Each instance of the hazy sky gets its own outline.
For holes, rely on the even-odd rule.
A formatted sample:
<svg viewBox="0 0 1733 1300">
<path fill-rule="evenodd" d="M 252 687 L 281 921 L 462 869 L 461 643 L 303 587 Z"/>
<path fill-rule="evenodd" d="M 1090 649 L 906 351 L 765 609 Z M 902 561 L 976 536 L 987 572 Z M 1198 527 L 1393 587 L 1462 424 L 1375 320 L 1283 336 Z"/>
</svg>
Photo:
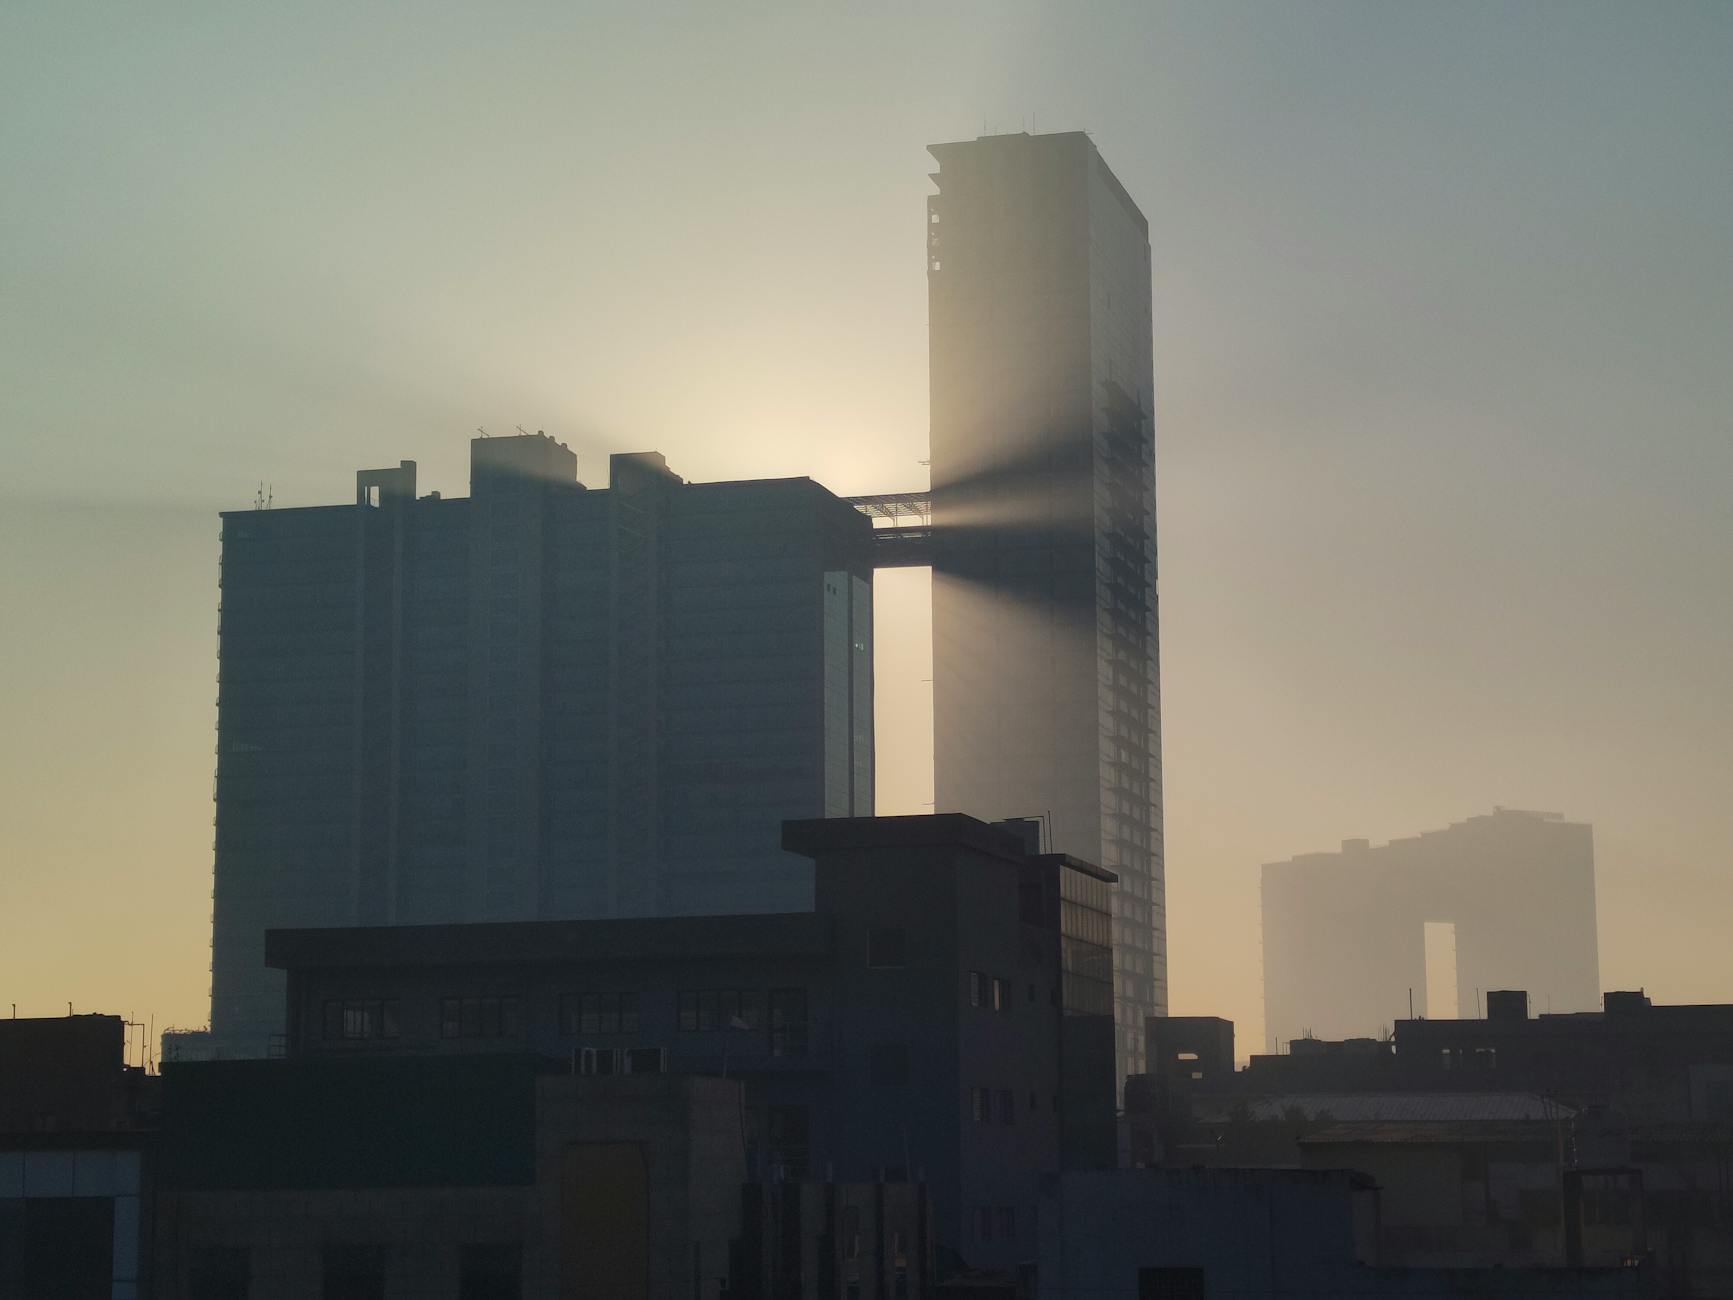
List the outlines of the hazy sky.
<svg viewBox="0 0 1733 1300">
<path fill-rule="evenodd" d="M 1597 827 L 1603 980 L 1671 1001 L 1733 999 L 1733 508 L 1733 4 L 1569 3 L 716 5 L 457 4 L 124 6 L 17 0 L 0 8 L 0 967 L 0 1009 L 108 1009 L 187 1025 L 207 1015 L 218 509 L 246 507 L 264 479 L 282 506 L 347 500 L 355 468 L 418 459 L 425 486 L 461 494 L 472 430 L 547 429 L 579 451 L 581 476 L 600 481 L 607 451 L 656 447 L 689 479 L 809 474 L 842 493 L 923 486 L 926 428 L 924 217 L 929 142 L 1022 128 L 1087 129 L 1150 219 L 1154 261 L 1170 932 L 1174 1010 L 1233 1016 L 1244 1048 L 1261 1040 L 1257 867 L 1355 835 L 1382 841 L 1503 805 L 1556 809 Z M 927 792 L 921 582 L 902 573 L 880 581 L 882 812 L 917 811 Z"/>
</svg>

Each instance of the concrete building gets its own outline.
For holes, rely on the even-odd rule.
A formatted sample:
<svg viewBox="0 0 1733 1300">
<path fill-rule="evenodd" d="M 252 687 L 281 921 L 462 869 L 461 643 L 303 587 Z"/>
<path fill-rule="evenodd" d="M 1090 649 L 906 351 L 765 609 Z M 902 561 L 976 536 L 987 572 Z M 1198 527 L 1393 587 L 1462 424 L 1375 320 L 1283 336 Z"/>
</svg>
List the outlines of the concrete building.
<svg viewBox="0 0 1733 1300">
<path fill-rule="evenodd" d="M 1591 827 L 1551 814 L 1502 809 L 1443 829 L 1373 848 L 1364 840 L 1345 841 L 1339 853 L 1310 854 L 1264 867 L 1262 887 L 1264 973 L 1267 1050 L 1273 1053 L 1294 1040 L 1381 1035 L 1398 1021 L 1418 1014 L 1432 1021 L 1477 1013 L 1477 994 L 1488 989 L 1528 989 L 1539 1007 L 1557 1012 L 1594 1010 L 1600 995 Z"/>
<path fill-rule="evenodd" d="M 148 1133 L 155 1123 L 157 1081 L 125 1061 L 125 1025 L 118 1016 L 78 1016 L 0 1020 L 0 1300 L 137 1300 L 148 1293 L 141 1230 Z"/>
<path fill-rule="evenodd" d="M 928 200 L 936 807 L 991 818 L 1045 816 L 1053 845 L 1117 873 L 1114 954 L 1120 1076 L 1142 1070 L 1145 1018 L 1166 1011 L 1150 262 L 1147 222 L 1086 135 L 1002 136 L 932 146 L 938 192 Z"/>
<path fill-rule="evenodd" d="M 462 1300 L 538 1300 L 586 1293 L 642 1300 L 712 1300 L 726 1294 L 740 1231 L 744 1172 L 737 1084 L 719 1079 L 655 1077 L 587 1078 L 544 1073 L 530 1057 L 495 1056 L 437 1060 L 241 1061 L 169 1065 L 152 1241 L 156 1296 L 163 1300 L 350 1298 L 414 1295 Z"/>
<path fill-rule="evenodd" d="M 1002 1268 L 1033 1255 L 1036 1178 L 1063 1166 L 1115 1163 L 1109 927 L 1111 874 L 1064 855 L 1029 853 L 1024 835 L 956 815 L 790 822 L 784 843 L 815 861 L 816 909 L 809 913 L 272 932 L 268 959 L 288 976 L 288 1053 L 293 1060 L 529 1053 L 583 1073 L 708 1073 L 746 1081 L 742 1138 L 753 1177 L 925 1183 L 931 1194 L 935 1239 L 942 1252 L 976 1267 Z"/>
<path fill-rule="evenodd" d="M 1550 1096 L 1579 1109 L 1606 1108 L 1649 1121 L 1733 1121 L 1733 1004 L 1655 1005 L 1640 991 L 1608 991 L 1603 1011 L 1530 1015 L 1528 994 L 1519 990 L 1492 990 L 1486 994 L 1487 1017 L 1438 1020 L 1397 1020 L 1391 1039 L 1294 1040 L 1286 1053 L 1253 1056 L 1247 1069 L 1214 1090 L 1250 1097 L 1302 1092 L 1477 1092 L 1518 1090 Z"/>
<path fill-rule="evenodd" d="M 1196 1168 L 1072 1172 L 1048 1181 L 1041 1202 L 1037 1300 L 1069 1300 L 1076 1297 L 1135 1297 L 1139 1300 L 1203 1300 L 1207 1297 L 1367 1297 L 1462 1296 L 1646 1297 L 1655 1295 L 1656 1271 L 1649 1267 L 1499 1268 L 1426 1268 L 1392 1265 L 1380 1255 L 1381 1188 L 1369 1176 L 1341 1169 Z"/>
<path fill-rule="evenodd" d="M 606 489 L 586 490 L 568 448 L 542 435 L 474 440 L 469 498 L 417 496 L 415 463 L 359 473 L 354 505 L 233 512 L 223 516 L 211 1044 L 176 1043 L 182 1054 L 262 1055 L 281 1026 L 282 979 L 263 965 L 263 931 L 274 926 L 382 925 L 799 910 L 812 906 L 811 867 L 778 844 L 784 818 L 863 815 L 873 811 L 871 523 L 858 511 L 807 479 L 685 484 L 653 453 L 613 456 Z"/>
</svg>

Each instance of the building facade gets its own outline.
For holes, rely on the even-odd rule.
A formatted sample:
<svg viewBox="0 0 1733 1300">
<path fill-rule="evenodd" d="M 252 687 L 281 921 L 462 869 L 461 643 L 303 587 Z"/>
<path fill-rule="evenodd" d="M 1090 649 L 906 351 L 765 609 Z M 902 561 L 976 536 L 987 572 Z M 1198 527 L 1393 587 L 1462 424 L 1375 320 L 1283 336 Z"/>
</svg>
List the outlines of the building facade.
<svg viewBox="0 0 1733 1300">
<path fill-rule="evenodd" d="M 501 1056 L 430 1061 L 226 1061 L 169 1066 L 151 1238 L 155 1295 L 163 1300 L 291 1300 L 298 1297 L 438 1296 L 458 1300 L 532 1300 L 584 1293 L 651 1300 L 715 1299 L 728 1294 L 732 1252 L 741 1233 L 743 1170 L 736 1085 L 719 1079 L 581 1078 L 544 1072 L 532 1058 Z"/>
<path fill-rule="evenodd" d="M 1054 847 L 1100 863 L 1119 876 L 1114 941 L 1120 1075 L 1142 1070 L 1145 1017 L 1166 1010 L 1150 261 L 1147 222 L 1084 133 L 999 136 L 933 146 L 938 192 L 928 199 L 936 808 L 992 817 L 1045 816 Z"/>
<path fill-rule="evenodd" d="M 541 435 L 473 441 L 470 498 L 417 496 L 415 464 L 359 473 L 354 505 L 226 513 L 223 528 L 211 1037 L 219 1055 L 263 1055 L 282 1022 L 282 978 L 263 965 L 266 928 L 801 910 L 812 905 L 811 866 L 779 846 L 784 818 L 865 815 L 873 810 L 871 524 L 810 479 L 685 484 L 653 453 L 613 456 L 607 489 L 586 490 L 569 449 Z"/>
<path fill-rule="evenodd" d="M 119 1016 L 81 1014 L 50 1018 L 0 1019 L 0 1300 L 136 1300 L 150 1293 L 142 1243 L 150 1130 L 156 1126 L 160 1080 L 126 1061 L 126 1026 Z"/>
<path fill-rule="evenodd" d="M 741 1136 L 751 1177 L 926 1184 L 938 1244 L 975 1267 L 1006 1267 L 1033 1254 L 1037 1179 L 1066 1165 L 1112 1166 L 1115 1150 L 1109 927 L 1111 874 L 1062 855 L 1030 854 L 1018 834 L 950 815 L 790 822 L 786 843 L 816 862 L 816 909 L 813 913 L 272 932 L 269 959 L 288 974 L 288 1051 L 291 1059 L 533 1054 L 582 1074 L 660 1072 L 725 1076 L 746 1082 Z"/>
<path fill-rule="evenodd" d="M 1436 831 L 1374 847 L 1363 840 L 1345 841 L 1340 853 L 1308 854 L 1263 868 L 1262 895 L 1266 1036 L 1270 1053 L 1295 1039 L 1377 1035 L 1415 1014 L 1432 1020 L 1475 1015 L 1478 999 L 1487 989 L 1526 989 L 1542 1011 L 1593 1011 L 1600 999 L 1592 828 L 1552 814 L 1502 809 Z M 1443 985 L 1450 1006 L 1429 1006 L 1429 985 Z M 1429 967 L 1445 978 L 1429 980 Z"/>
</svg>

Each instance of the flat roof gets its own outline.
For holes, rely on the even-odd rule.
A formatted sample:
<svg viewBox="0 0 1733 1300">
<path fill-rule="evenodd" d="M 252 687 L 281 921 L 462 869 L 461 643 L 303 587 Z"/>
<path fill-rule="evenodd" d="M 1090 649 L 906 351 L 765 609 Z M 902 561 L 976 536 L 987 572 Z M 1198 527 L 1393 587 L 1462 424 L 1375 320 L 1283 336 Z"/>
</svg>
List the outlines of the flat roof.
<svg viewBox="0 0 1733 1300">
<path fill-rule="evenodd" d="M 892 848 L 956 847 L 969 849 L 1018 864 L 1036 862 L 1062 866 L 1113 884 L 1119 879 L 1115 873 L 1064 853 L 1027 853 L 1020 838 L 1009 830 L 960 812 L 916 815 L 802 819 L 783 822 L 782 848 L 809 858 L 840 851 Z"/>
<path fill-rule="evenodd" d="M 614 963 L 633 960 L 662 962 L 733 957 L 762 958 L 821 957 L 830 954 L 832 943 L 829 922 L 814 913 L 478 923 L 411 926 L 274 929 L 266 932 L 266 966 L 286 970 L 327 967 L 422 967 L 431 966 Z"/>
</svg>

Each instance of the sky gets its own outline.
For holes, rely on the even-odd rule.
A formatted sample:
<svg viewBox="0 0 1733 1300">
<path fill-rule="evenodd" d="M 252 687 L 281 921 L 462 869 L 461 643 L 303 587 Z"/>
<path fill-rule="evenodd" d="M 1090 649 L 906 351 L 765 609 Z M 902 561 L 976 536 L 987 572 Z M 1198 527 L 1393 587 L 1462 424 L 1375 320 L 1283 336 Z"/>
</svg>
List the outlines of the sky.
<svg viewBox="0 0 1733 1300">
<path fill-rule="evenodd" d="M 218 510 L 248 507 L 263 482 L 278 506 L 344 502 L 356 469 L 417 459 L 424 487 L 460 494 L 473 430 L 547 429 L 578 451 L 581 477 L 601 481 L 608 452 L 656 448 L 689 480 L 808 474 L 842 494 L 925 486 L 925 145 L 997 131 L 1085 129 L 1151 221 L 1172 1009 L 1235 1018 L 1243 1051 L 1262 1040 L 1258 867 L 1359 836 L 1382 842 L 1504 805 L 1552 810 L 1595 824 L 1603 982 L 1669 1001 L 1733 1000 L 1733 689 L 1733 93 L 1733 7 L 1723 3 L 1227 3 L 97 5 L 21 0 L 0 8 L 0 827 L 0 999 L 25 1015 L 108 1009 L 163 1027 L 204 1023 L 208 984 Z M 916 812 L 931 795 L 924 575 L 879 580 L 881 812 Z"/>
</svg>

